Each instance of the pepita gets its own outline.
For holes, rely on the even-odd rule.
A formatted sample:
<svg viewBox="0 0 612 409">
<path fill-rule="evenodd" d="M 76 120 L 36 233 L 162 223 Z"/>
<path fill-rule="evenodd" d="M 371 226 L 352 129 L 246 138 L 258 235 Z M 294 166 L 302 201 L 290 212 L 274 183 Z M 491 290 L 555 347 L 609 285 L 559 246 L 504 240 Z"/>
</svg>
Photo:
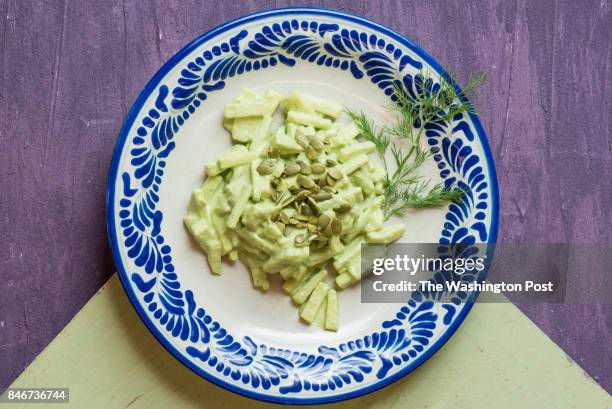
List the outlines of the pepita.
<svg viewBox="0 0 612 409">
<path fill-rule="evenodd" d="M 313 148 L 309 148 L 306 152 L 306 157 L 307 155 L 308 159 L 313 160 L 319 157 L 320 153 L 320 152 Z"/>
<path fill-rule="evenodd" d="M 318 216 L 320 213 L 320 211 L 316 203 L 312 197 L 308 197 L 307 202 L 308 205 L 312 211 L 314 215 Z"/>
<path fill-rule="evenodd" d="M 313 173 L 312 170 L 311 166 L 307 165 L 300 168 L 302 169 L 300 170 L 301 174 L 305 175 L 309 175 Z"/>
<path fill-rule="evenodd" d="M 340 214 L 343 213 L 348 212 L 353 207 L 348 203 L 341 203 L 333 209 L 335 212 Z"/>
<path fill-rule="evenodd" d="M 301 203 L 302 202 L 309 196 L 311 195 L 311 192 L 307 190 L 302 190 L 298 192 L 295 198 L 296 201 Z"/>
<path fill-rule="evenodd" d="M 314 195 L 314 199 L 319 202 L 328 200 L 332 198 L 332 195 L 328 192 L 321 192 Z"/>
<path fill-rule="evenodd" d="M 342 174 L 340 170 L 336 167 L 332 167 L 327 170 L 328 175 L 333 178 L 333 179 L 338 180 L 342 179 Z"/>
<path fill-rule="evenodd" d="M 318 221 L 317 225 L 322 229 L 324 229 L 330 223 L 331 219 L 328 215 L 324 214 L 320 215 Z"/>
<path fill-rule="evenodd" d="M 300 207 L 300 212 L 304 215 L 308 216 L 312 216 L 313 214 L 313 212 L 309 205 L 306 204 L 302 204 Z"/>
<path fill-rule="evenodd" d="M 283 200 L 282 205 L 280 206 L 285 207 L 289 205 L 294 202 L 295 198 L 293 197 L 288 197 L 287 199 Z"/>
<path fill-rule="evenodd" d="M 318 151 L 322 151 L 324 149 L 324 145 L 322 141 L 316 138 L 312 138 L 312 139 L 310 142 L 311 147 Z"/>
<path fill-rule="evenodd" d="M 256 169 L 259 174 L 262 175 L 268 175 L 272 174 L 273 170 L 272 166 L 267 162 L 269 161 L 263 161 L 258 165 Z"/>
<path fill-rule="evenodd" d="M 306 188 L 310 188 L 314 186 L 315 184 L 313 180 L 309 177 L 304 175 L 298 175 L 297 180 L 298 184 L 303 187 Z"/>
<path fill-rule="evenodd" d="M 325 186 L 321 188 L 326 192 L 333 194 L 336 193 L 336 189 L 333 187 L 329 186 Z"/>
<path fill-rule="evenodd" d="M 340 235 L 342 232 L 342 225 L 339 221 L 338 219 L 334 219 L 331 223 L 331 230 L 334 235 Z"/>
<path fill-rule="evenodd" d="M 323 164 L 319 163 L 316 163 L 311 165 L 312 173 L 317 174 L 322 174 L 325 172 L 326 168 Z"/>
<path fill-rule="evenodd" d="M 327 185 L 327 179 L 326 175 L 322 175 L 319 179 L 317 183 L 321 188 L 325 188 Z"/>
<path fill-rule="evenodd" d="M 291 176 L 295 175 L 300 172 L 300 166 L 297 164 L 292 163 L 287 165 L 284 170 L 284 174 L 288 176 Z"/>
</svg>

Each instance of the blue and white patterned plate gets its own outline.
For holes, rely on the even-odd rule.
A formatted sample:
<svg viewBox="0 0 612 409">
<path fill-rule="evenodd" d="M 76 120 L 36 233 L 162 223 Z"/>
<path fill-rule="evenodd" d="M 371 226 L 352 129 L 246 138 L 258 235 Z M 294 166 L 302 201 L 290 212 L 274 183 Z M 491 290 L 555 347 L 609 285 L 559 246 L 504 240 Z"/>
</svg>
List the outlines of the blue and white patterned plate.
<svg viewBox="0 0 612 409">
<path fill-rule="evenodd" d="M 226 266 L 224 276 L 210 275 L 204 254 L 193 244 L 182 223 L 191 190 L 202 184 L 203 165 L 231 143 L 221 124 L 223 105 L 234 98 L 243 86 L 261 92 L 271 89 L 284 93 L 294 89 L 339 101 L 354 109 L 362 109 L 382 123 L 389 120 L 388 105 L 393 82 L 399 81 L 411 88 L 414 73 L 421 68 L 441 73 L 440 65 L 413 43 L 387 28 L 366 19 L 330 10 L 298 8 L 269 11 L 243 17 L 218 27 L 196 39 L 171 58 L 150 81 L 133 106 L 120 133 L 112 161 L 107 197 L 107 221 L 110 241 L 121 280 L 136 310 L 156 338 L 185 365 L 210 381 L 245 396 L 281 403 L 322 403 L 346 399 L 374 391 L 406 375 L 433 354 L 452 335 L 472 307 L 457 294 L 450 303 L 432 303 L 431 294 L 415 294 L 407 304 L 361 304 L 359 288 L 350 288 L 341 294 L 341 329 L 335 334 L 301 324 L 291 303 L 277 288 L 263 294 L 253 289 L 247 272 L 239 263 Z M 461 205 L 452 205 L 444 209 L 414 212 L 406 217 L 407 231 L 404 242 L 494 242 L 497 234 L 497 185 L 494 166 L 484 131 L 475 116 L 461 116 L 451 124 L 433 125 L 426 130 L 427 140 L 434 154 L 428 173 L 446 183 L 465 184 L 471 192 Z"/>
</svg>

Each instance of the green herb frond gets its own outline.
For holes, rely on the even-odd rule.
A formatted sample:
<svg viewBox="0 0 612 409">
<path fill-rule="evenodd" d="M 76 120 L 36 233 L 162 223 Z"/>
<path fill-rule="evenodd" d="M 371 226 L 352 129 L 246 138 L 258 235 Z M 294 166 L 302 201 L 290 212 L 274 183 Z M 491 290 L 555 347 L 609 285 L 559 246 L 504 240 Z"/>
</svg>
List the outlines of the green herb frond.
<svg viewBox="0 0 612 409">
<path fill-rule="evenodd" d="M 440 207 L 450 202 L 458 202 L 464 195 L 463 191 L 455 187 L 445 187 L 441 184 L 437 184 L 430 188 L 428 183 L 419 172 L 420 167 L 432 154 L 421 146 L 421 137 L 428 124 L 441 121 L 449 122 L 460 113 L 476 114 L 475 108 L 469 100 L 486 79 L 484 74 L 469 75 L 464 87 L 460 90 L 456 83 L 449 74 L 435 78 L 427 71 L 421 70 L 414 77 L 413 88 L 409 92 L 399 83 L 394 84 L 393 93 L 395 103 L 389 108 L 398 114 L 397 122 L 390 126 L 379 127 L 362 112 L 347 111 L 365 139 L 375 144 L 386 170 L 383 208 L 386 218 L 393 216 L 402 216 L 410 208 Z M 385 153 L 390 146 L 394 169 L 388 168 Z M 405 151 L 392 140 L 408 140 L 409 146 Z"/>
<path fill-rule="evenodd" d="M 394 104 L 390 108 L 395 111 L 400 115 L 399 121 L 395 126 L 391 128 L 391 132 L 398 138 L 405 138 L 411 135 L 413 130 L 415 121 L 419 118 L 420 109 L 418 104 L 408 93 L 403 86 L 396 82 L 393 86 L 393 94 L 396 99 Z"/>
<path fill-rule="evenodd" d="M 396 216 L 403 216 L 408 209 L 434 208 L 443 206 L 451 202 L 458 203 L 464 197 L 465 192 L 457 188 L 447 188 L 439 183 L 430 188 L 427 182 L 421 181 L 404 189 L 400 189 L 396 187 L 391 188 L 385 198 L 383 208 L 387 217 Z"/>
<path fill-rule="evenodd" d="M 393 107 L 400 115 L 400 121 L 414 123 L 417 118 L 423 123 L 438 119 L 445 121 L 452 120 L 457 114 L 465 112 L 472 114 L 477 114 L 475 109 L 469 98 L 473 97 L 486 78 L 485 73 L 470 74 L 461 92 L 450 75 L 439 76 L 435 81 L 427 71 L 421 70 L 414 76 L 415 81 L 422 85 L 413 88 L 414 96 L 410 95 L 399 83 L 394 84 L 394 94 L 396 102 Z"/>
<path fill-rule="evenodd" d="M 470 101 L 470 99 L 476 96 L 477 89 L 483 84 L 486 79 L 486 75 L 482 72 L 476 74 L 470 73 L 463 88 L 459 91 L 456 82 L 449 78 L 447 81 L 441 81 L 441 92 L 446 94 L 450 97 L 444 102 L 449 102 L 442 120 L 449 121 L 451 120 L 457 115 L 464 112 L 470 114 L 477 115 L 477 112 L 474 106 Z"/>
<path fill-rule="evenodd" d="M 419 179 L 415 174 L 420 167 L 431 154 L 417 145 L 415 145 L 405 154 L 394 142 L 391 147 L 391 152 L 394 159 L 395 169 L 389 180 L 389 184 L 400 186 L 408 185 Z"/>
<path fill-rule="evenodd" d="M 374 122 L 370 119 L 362 112 L 357 112 L 349 110 L 346 110 L 347 115 L 351 118 L 360 131 L 362 137 L 368 141 L 372 142 L 375 146 L 380 155 L 384 155 L 390 143 L 390 137 L 385 133 L 385 129 L 377 127 Z"/>
</svg>

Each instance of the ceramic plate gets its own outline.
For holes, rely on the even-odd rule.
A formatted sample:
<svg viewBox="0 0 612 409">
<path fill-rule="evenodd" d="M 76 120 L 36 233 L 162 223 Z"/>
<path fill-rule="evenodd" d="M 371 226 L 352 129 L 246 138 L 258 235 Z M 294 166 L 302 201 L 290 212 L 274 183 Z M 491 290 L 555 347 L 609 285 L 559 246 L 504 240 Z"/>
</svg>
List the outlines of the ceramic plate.
<svg viewBox="0 0 612 409">
<path fill-rule="evenodd" d="M 284 94 L 294 89 L 338 101 L 354 109 L 361 109 L 382 123 L 387 120 L 393 80 L 408 84 L 419 68 L 442 72 L 438 63 L 412 42 L 383 26 L 360 17 L 329 10 L 300 8 L 274 10 L 239 18 L 203 34 L 172 57 L 149 82 L 133 106 L 120 133 L 112 161 L 107 198 L 107 223 L 112 249 L 122 283 L 136 310 L 155 337 L 180 361 L 205 378 L 225 388 L 252 398 L 283 403 L 321 403 L 341 400 L 371 392 L 406 375 L 437 351 L 459 326 L 471 307 L 458 296 L 448 303 L 433 303 L 426 294 L 415 294 L 407 304 L 361 304 L 358 285 L 341 293 L 341 327 L 337 334 L 301 324 L 288 298 L 277 287 L 264 294 L 253 289 L 247 271 L 240 263 L 225 266 L 223 276 L 210 275 L 205 256 L 192 241 L 182 222 L 192 190 L 203 182 L 203 165 L 231 144 L 229 136 L 222 127 L 223 108 L 244 86 L 262 92 L 270 89 Z M 431 176 L 447 183 L 465 184 L 471 191 L 462 204 L 441 209 L 412 212 L 406 218 L 407 232 L 402 242 L 495 241 L 497 230 L 497 189 L 494 166 L 485 134 L 476 116 L 456 117 L 453 123 L 428 129 L 426 139 L 434 154 L 428 170 Z"/>
</svg>

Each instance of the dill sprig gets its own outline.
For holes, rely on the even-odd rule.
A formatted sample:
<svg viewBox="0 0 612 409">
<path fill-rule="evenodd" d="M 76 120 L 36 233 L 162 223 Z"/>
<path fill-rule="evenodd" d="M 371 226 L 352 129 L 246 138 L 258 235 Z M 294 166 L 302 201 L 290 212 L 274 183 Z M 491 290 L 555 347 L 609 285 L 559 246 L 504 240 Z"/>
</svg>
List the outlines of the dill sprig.
<svg viewBox="0 0 612 409">
<path fill-rule="evenodd" d="M 412 147 L 406 155 L 399 146 L 394 143 L 391 148 L 391 152 L 394 159 L 395 171 L 389 175 L 387 185 L 400 187 L 414 184 L 420 181 L 421 177 L 417 172 L 420 167 L 431 154 L 417 145 Z"/>
<path fill-rule="evenodd" d="M 414 131 L 421 133 L 427 124 L 436 121 L 449 122 L 459 113 L 477 114 L 475 108 L 468 98 L 473 97 L 481 84 L 485 81 L 486 77 L 484 73 L 476 74 L 469 74 L 464 88 L 460 90 L 457 84 L 448 74 L 438 77 L 438 81 L 434 82 L 433 78 L 426 72 L 421 70 L 413 78 L 412 94 L 399 83 L 394 84 L 393 94 L 397 100 L 390 108 L 397 112 L 400 118 L 397 124 L 390 128 L 390 133 L 399 138 L 408 138 L 419 140 L 420 134 L 415 137 Z"/>
<path fill-rule="evenodd" d="M 461 90 L 449 75 L 441 76 L 436 80 L 428 73 L 422 70 L 414 76 L 411 92 L 398 83 L 394 85 L 393 94 L 396 102 L 390 108 L 398 114 L 398 120 L 391 126 L 379 127 L 362 112 L 346 111 L 359 129 L 363 138 L 374 144 L 383 162 L 385 172 L 384 201 L 383 208 L 386 218 L 403 215 L 408 209 L 415 208 L 440 207 L 450 202 L 459 202 L 465 192 L 453 187 L 445 187 L 439 183 L 430 187 L 430 183 L 419 173 L 419 169 L 430 156 L 430 152 L 421 146 L 421 137 L 428 125 L 434 122 L 450 122 L 460 113 L 477 114 L 469 98 L 485 80 L 485 74 L 469 75 L 465 85 Z M 393 170 L 388 165 L 386 155 L 389 146 L 393 160 Z M 404 149 L 394 139 L 407 141 L 408 147 Z"/>
<path fill-rule="evenodd" d="M 465 193 L 457 188 L 446 188 L 441 183 L 435 184 L 432 188 L 428 188 L 428 183 L 422 181 L 403 189 L 398 189 L 397 186 L 389 186 L 385 191 L 385 199 L 383 205 L 384 212 L 387 217 L 394 216 L 403 216 L 408 209 L 434 208 L 443 206 L 450 202 L 459 202 Z"/>
<path fill-rule="evenodd" d="M 390 143 L 390 138 L 385 132 L 383 128 L 378 128 L 373 121 L 366 117 L 366 115 L 362 112 L 358 112 L 347 110 L 346 112 L 356 125 L 362 134 L 363 138 L 371 142 L 375 145 L 377 150 L 380 155 L 384 155 Z"/>
</svg>

